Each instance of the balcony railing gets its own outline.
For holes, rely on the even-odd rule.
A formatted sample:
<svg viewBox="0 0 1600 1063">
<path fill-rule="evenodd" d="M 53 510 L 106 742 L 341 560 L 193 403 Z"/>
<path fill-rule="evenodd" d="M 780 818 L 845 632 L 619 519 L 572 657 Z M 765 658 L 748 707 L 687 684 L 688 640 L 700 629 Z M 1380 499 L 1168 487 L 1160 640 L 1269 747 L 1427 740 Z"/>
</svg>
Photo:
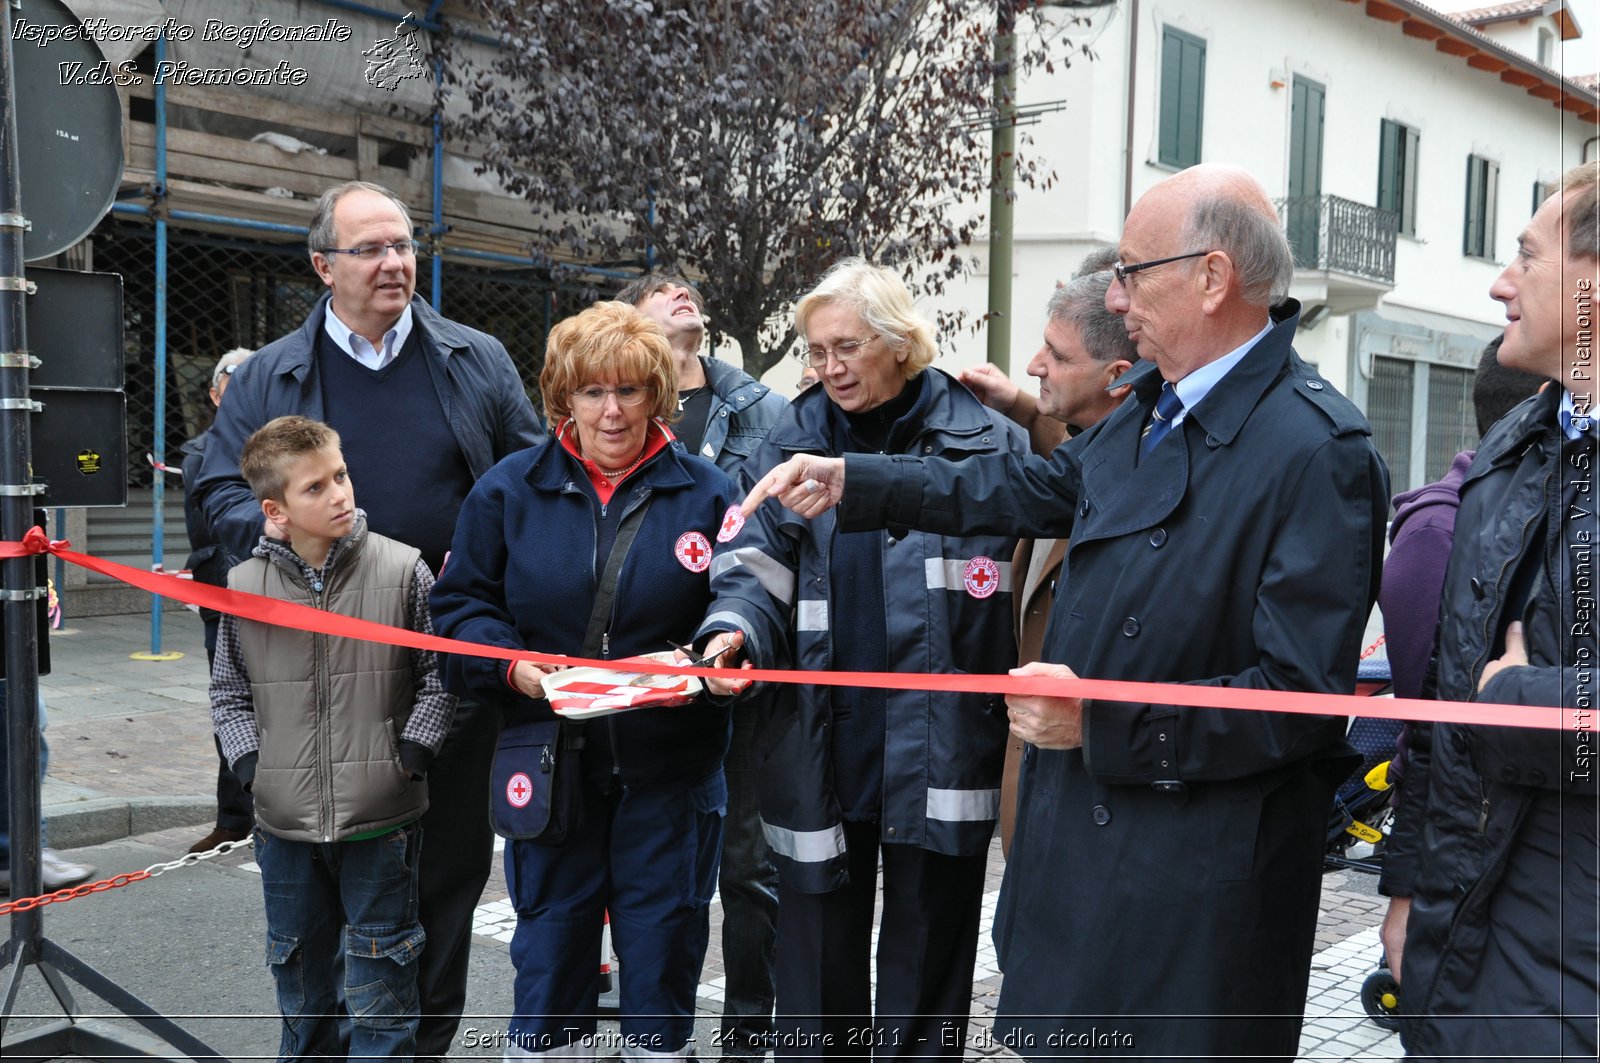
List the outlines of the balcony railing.
<svg viewBox="0 0 1600 1063">
<path fill-rule="evenodd" d="M 1337 271 L 1388 284 L 1393 284 L 1399 217 L 1397 213 L 1330 195 L 1282 198 L 1275 201 L 1293 251 L 1297 269 Z"/>
</svg>

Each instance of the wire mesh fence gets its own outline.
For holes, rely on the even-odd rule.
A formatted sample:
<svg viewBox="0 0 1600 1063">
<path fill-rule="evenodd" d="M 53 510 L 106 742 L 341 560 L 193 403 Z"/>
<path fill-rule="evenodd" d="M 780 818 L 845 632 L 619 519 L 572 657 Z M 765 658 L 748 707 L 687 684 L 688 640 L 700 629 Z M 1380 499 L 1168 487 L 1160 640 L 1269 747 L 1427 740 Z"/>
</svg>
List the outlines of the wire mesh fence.
<svg viewBox="0 0 1600 1063">
<path fill-rule="evenodd" d="M 96 271 L 122 274 L 130 488 L 150 487 L 153 473 L 144 455 L 155 450 L 175 464 L 178 447 L 210 426 L 213 410 L 208 395 L 211 372 L 221 354 L 237 346 L 255 349 L 300 327 L 326 288 L 312 269 L 302 240 L 277 241 L 169 227 L 167 255 L 167 408 L 158 442 L 155 418 L 156 312 L 156 238 L 152 225 L 113 218 L 103 223 L 88 239 L 73 263 Z M 537 382 L 549 327 L 605 294 L 592 287 L 556 280 L 547 270 L 499 268 L 451 259 L 447 253 L 442 266 L 441 311 L 449 318 L 497 337 L 506 347 L 536 408 L 541 408 Z M 431 259 L 422 256 L 417 263 L 417 291 L 425 300 L 432 297 Z"/>
</svg>

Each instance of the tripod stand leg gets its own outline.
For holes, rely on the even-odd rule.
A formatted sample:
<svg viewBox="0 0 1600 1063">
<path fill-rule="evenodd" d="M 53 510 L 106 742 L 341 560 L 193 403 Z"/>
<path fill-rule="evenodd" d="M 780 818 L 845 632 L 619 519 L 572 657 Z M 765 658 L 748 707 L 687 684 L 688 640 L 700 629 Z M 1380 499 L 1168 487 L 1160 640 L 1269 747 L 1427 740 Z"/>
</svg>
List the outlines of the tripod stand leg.
<svg viewBox="0 0 1600 1063">
<path fill-rule="evenodd" d="M 193 1058 L 220 1059 L 218 1053 L 130 992 L 53 942 L 46 939 L 41 942 L 41 969 L 53 966 L 65 975 L 184 1054 Z"/>
<path fill-rule="evenodd" d="M 12 965 L 7 977 L 3 996 L 0 1000 L 0 1033 L 2 1033 L 11 1015 L 17 994 L 19 990 L 23 971 L 25 966 L 17 957 L 17 943 L 13 940 L 8 940 L 0 946 L 0 970 L 7 965 Z"/>
<path fill-rule="evenodd" d="M 41 975 L 55 997 L 65 1016 L 70 1020 L 75 1020 L 78 1013 L 78 1008 L 69 987 L 56 968 L 46 959 L 41 959 L 38 966 Z"/>
</svg>

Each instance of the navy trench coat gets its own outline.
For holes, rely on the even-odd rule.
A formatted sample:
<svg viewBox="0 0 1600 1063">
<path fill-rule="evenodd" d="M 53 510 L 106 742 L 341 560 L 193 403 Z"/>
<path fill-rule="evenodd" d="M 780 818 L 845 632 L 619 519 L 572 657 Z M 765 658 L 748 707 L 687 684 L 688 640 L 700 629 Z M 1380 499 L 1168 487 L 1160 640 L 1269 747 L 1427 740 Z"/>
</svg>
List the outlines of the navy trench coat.
<svg viewBox="0 0 1600 1063">
<path fill-rule="evenodd" d="M 1042 655 L 1085 677 L 1340 693 L 1352 691 L 1361 638 L 1378 586 L 1389 485 L 1363 415 L 1291 350 L 1298 308 L 1290 303 L 1275 325 L 1146 459 L 1137 460 L 1139 438 L 1162 383 L 1150 363 L 1130 371 L 1134 397 L 1097 426 L 1064 444 L 1052 457 L 978 456 L 960 463 L 848 457 L 842 528 L 900 523 L 931 530 L 1006 531 L 1071 540 Z M 1334 785 L 1351 767 L 1342 718 L 1088 701 L 1081 750 L 1029 750 L 1022 768 L 1016 831 L 996 919 L 995 942 L 1005 976 L 994 1035 L 1027 1057 L 1105 1052 L 1109 1031 L 1142 1056 L 1294 1056 L 1312 957 L 1323 835 Z"/>
</svg>

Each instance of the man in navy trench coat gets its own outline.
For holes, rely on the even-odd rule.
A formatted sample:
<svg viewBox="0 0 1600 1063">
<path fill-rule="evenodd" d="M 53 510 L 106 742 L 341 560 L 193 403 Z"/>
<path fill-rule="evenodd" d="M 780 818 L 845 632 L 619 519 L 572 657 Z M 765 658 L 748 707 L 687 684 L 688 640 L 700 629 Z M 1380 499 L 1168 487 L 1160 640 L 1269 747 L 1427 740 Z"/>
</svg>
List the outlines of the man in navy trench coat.
<svg viewBox="0 0 1600 1063">
<path fill-rule="evenodd" d="M 1071 537 L 1041 662 L 1020 673 L 1339 693 L 1352 691 L 1361 637 L 1378 585 L 1389 484 L 1363 415 L 1291 349 L 1299 306 L 1283 299 L 1293 263 L 1271 203 L 1251 176 L 1231 167 L 1198 166 L 1168 179 L 1144 195 L 1127 218 L 1107 307 L 1121 315 L 1145 362 L 1123 378 L 1135 392 L 1115 413 L 1059 448 L 1052 458 L 982 455 L 957 464 L 897 457 L 798 458 L 770 472 L 751 497 L 773 494 L 808 518 L 843 499 L 839 525 Z M 1005 976 L 994 1035 L 1025 1056 L 1294 1058 L 1303 1011 L 1317 914 L 1324 830 L 1334 787 L 1351 766 L 1342 718 L 1032 696 L 1007 698 L 1013 731 L 1032 745 L 1023 762 L 1017 828 L 995 924 L 995 942 Z"/>
</svg>

